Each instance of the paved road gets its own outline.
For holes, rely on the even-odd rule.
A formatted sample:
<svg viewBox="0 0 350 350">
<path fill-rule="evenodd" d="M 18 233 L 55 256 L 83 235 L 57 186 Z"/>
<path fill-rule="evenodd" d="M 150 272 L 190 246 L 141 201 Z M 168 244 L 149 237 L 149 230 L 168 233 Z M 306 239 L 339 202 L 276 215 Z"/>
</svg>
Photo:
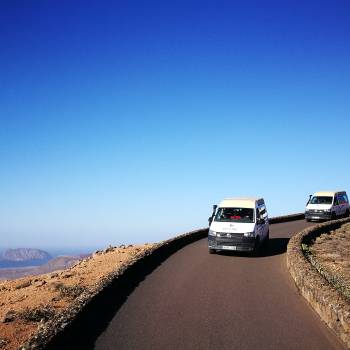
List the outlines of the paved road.
<svg viewBox="0 0 350 350">
<path fill-rule="evenodd" d="M 345 349 L 333 333 L 323 324 L 304 299 L 299 294 L 286 268 L 286 245 L 291 235 L 309 225 L 304 220 L 270 226 L 270 247 L 265 256 L 256 257 L 228 254 L 208 255 L 206 239 L 193 243 L 178 251 L 164 262 L 141 282 L 119 309 L 107 327 L 95 342 L 95 349 L 111 350 L 134 349 L 266 349 L 316 349 Z"/>
</svg>

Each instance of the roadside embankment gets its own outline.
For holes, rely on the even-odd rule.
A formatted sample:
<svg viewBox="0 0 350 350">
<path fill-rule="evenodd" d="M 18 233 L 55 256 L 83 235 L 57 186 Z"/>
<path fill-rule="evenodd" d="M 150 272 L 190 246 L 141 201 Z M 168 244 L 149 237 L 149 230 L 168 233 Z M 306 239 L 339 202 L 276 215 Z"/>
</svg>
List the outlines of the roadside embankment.
<svg viewBox="0 0 350 350">
<path fill-rule="evenodd" d="M 102 251 L 95 252 L 92 256 L 83 258 L 70 267 L 64 270 L 38 275 L 34 275 L 14 280 L 0 281 L 0 350 L 6 350 L 17 349 L 39 330 L 46 327 L 47 322 L 58 315 L 66 313 L 77 300 L 95 289 L 100 280 L 125 264 L 147 250 L 152 249 L 152 245 L 148 244 L 140 246 L 131 246 L 109 247 Z"/>
<path fill-rule="evenodd" d="M 319 315 L 324 322 L 335 332 L 348 348 L 350 348 L 350 304 L 347 295 L 347 286 L 340 274 L 335 272 L 337 269 L 330 268 L 330 264 L 326 263 L 328 253 L 328 259 L 332 253 L 334 258 L 335 251 L 322 254 L 319 247 L 313 247 L 314 241 L 318 245 L 325 240 L 331 239 L 334 232 L 344 235 L 344 225 L 350 222 L 350 218 L 345 218 L 320 224 L 306 229 L 292 237 L 289 242 L 287 250 L 287 265 L 292 277 L 301 293 Z M 319 254 L 315 254 L 317 249 Z"/>
</svg>

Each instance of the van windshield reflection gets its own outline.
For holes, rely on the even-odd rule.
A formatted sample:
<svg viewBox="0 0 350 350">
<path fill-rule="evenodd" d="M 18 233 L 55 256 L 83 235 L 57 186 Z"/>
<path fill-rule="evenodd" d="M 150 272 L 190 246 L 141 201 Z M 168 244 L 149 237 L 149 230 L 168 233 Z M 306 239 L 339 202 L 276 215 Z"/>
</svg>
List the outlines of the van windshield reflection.
<svg viewBox="0 0 350 350">
<path fill-rule="evenodd" d="M 254 221 L 254 210 L 251 208 L 219 208 L 215 216 L 214 222 L 215 221 L 222 222 L 234 222 L 249 223 L 253 223 Z"/>
<path fill-rule="evenodd" d="M 326 196 L 313 196 L 310 202 L 312 204 L 332 204 L 333 198 L 334 197 Z"/>
</svg>

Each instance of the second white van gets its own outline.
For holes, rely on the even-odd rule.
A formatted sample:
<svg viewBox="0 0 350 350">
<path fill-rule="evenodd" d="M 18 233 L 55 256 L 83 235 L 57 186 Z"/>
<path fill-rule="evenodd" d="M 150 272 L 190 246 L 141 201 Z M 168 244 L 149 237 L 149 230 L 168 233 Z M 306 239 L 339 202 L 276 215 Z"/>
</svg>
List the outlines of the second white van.
<svg viewBox="0 0 350 350">
<path fill-rule="evenodd" d="M 305 211 L 305 217 L 306 221 L 317 220 L 329 220 L 349 216 L 349 201 L 347 195 L 345 191 L 320 191 L 322 192 L 317 192 L 310 196 L 309 200 L 307 203 Z"/>
</svg>

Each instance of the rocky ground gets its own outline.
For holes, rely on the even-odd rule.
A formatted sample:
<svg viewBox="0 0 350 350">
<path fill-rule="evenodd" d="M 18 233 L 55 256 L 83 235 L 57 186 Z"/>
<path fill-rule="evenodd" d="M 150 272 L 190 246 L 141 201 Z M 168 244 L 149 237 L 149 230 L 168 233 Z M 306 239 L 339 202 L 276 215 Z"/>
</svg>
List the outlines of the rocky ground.
<svg viewBox="0 0 350 350">
<path fill-rule="evenodd" d="M 333 277 L 337 284 L 341 284 L 343 291 L 350 295 L 350 223 L 346 223 L 340 228 L 329 233 L 323 234 L 315 240 L 314 244 L 310 246 L 310 252 L 315 259 L 326 272 L 328 274 Z"/>
<path fill-rule="evenodd" d="M 57 313 L 64 312 L 77 297 L 83 292 L 92 288 L 99 281 L 113 271 L 118 270 L 132 258 L 145 251 L 152 248 L 152 244 L 148 244 L 141 246 L 130 246 L 110 247 L 102 251 L 95 252 L 92 256 L 80 261 L 68 269 L 37 276 L 26 277 L 12 281 L 4 281 L 0 282 L 0 350 L 10 350 L 17 349 L 44 323 Z"/>
</svg>

